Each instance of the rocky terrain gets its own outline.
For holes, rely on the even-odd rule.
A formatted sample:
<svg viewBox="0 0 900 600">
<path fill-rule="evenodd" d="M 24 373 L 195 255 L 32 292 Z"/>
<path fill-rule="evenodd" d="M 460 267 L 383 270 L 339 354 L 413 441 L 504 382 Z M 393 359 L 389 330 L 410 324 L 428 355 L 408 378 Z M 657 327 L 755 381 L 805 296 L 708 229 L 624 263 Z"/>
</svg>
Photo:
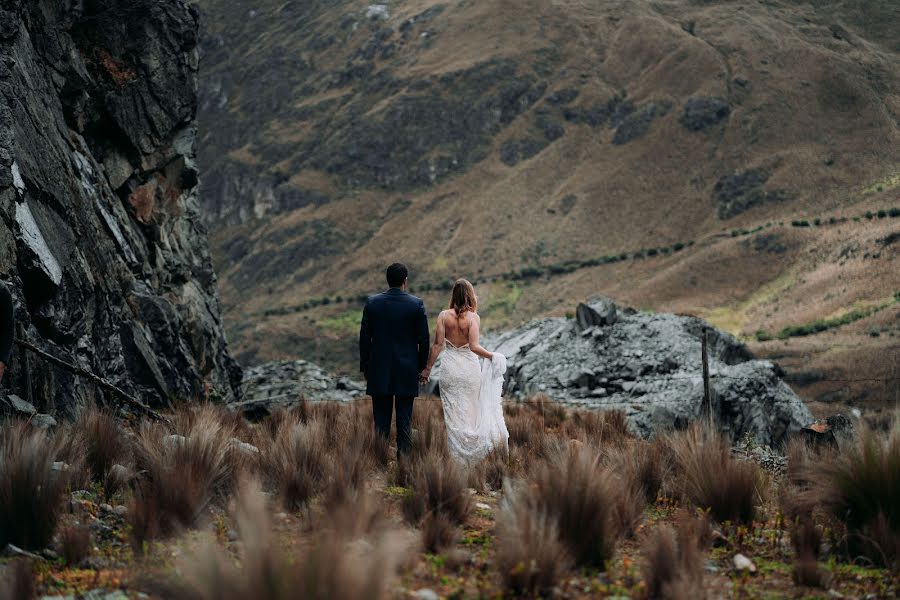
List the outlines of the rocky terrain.
<svg viewBox="0 0 900 600">
<path fill-rule="evenodd" d="M 0 272 L 9 277 L 23 337 L 44 351 L 108 379 L 125 390 L 157 405 L 180 399 L 237 396 L 241 375 L 226 346 L 205 227 L 201 218 L 195 150 L 199 48 L 197 10 L 181 0 L 134 0 L 61 3 L 49 0 L 3 0 L 0 13 Z M 14 393 L 44 411 L 70 412 L 87 400 L 103 401 L 95 385 L 18 349 L 3 381 Z"/>
<path fill-rule="evenodd" d="M 622 410 L 634 431 L 648 438 L 657 431 L 685 425 L 703 415 L 703 389 L 701 337 L 707 329 L 713 418 L 737 440 L 749 435 L 758 443 L 775 447 L 814 420 L 809 410 L 781 378 L 773 363 L 753 359 L 746 347 L 731 336 L 695 318 L 668 314 L 651 314 L 618 308 L 609 298 L 595 297 L 577 307 L 576 319 L 554 318 L 540 320 L 487 340 L 492 347 L 509 358 L 506 391 L 518 398 L 541 392 L 559 402 L 582 407 Z"/>
<path fill-rule="evenodd" d="M 835 402 L 875 407 L 893 404 L 892 366 L 898 362 L 898 305 L 877 312 L 900 291 L 898 252 L 900 105 L 900 5 L 892 0 L 768 0 L 764 2 L 665 0 L 626 2 L 442 2 L 438 0 L 253 1 L 195 0 L 203 21 L 199 153 L 205 204 L 230 339 L 246 364 L 302 357 L 351 375 L 360 296 L 380 290 L 384 265 L 399 258 L 412 266 L 412 288 L 434 312 L 446 303 L 446 281 L 460 275 L 476 281 L 487 328 L 502 330 L 542 316 L 563 316 L 575 300 L 598 291 L 643 309 L 698 315 L 785 367 L 800 394 L 826 411 Z M 776 338 L 782 330 L 872 310 L 865 318 L 804 337 Z M 870 382 L 832 382 L 853 377 L 870 378 Z"/>
<path fill-rule="evenodd" d="M 301 398 L 313 402 L 329 401 L 346 402 L 361 398 L 365 393 L 365 385 L 352 380 L 346 376 L 336 377 L 315 364 L 298 358 L 298 360 L 282 361 L 267 363 L 244 369 L 241 400 L 227 404 L 230 410 L 241 412 L 250 418 L 256 419 L 272 412 L 275 408 L 295 406 Z"/>
</svg>

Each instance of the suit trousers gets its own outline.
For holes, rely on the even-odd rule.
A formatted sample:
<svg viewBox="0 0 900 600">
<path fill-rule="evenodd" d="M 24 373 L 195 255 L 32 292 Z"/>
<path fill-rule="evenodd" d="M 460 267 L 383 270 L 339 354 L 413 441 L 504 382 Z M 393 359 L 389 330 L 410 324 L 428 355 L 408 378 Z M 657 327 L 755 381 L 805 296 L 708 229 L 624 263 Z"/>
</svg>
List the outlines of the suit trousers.
<svg viewBox="0 0 900 600">
<path fill-rule="evenodd" d="M 411 425 L 414 397 L 410 396 L 375 395 L 373 399 L 373 414 L 376 431 L 385 439 L 389 439 L 394 406 L 396 405 L 397 446 L 398 458 L 402 454 L 409 454 L 412 444 Z"/>
</svg>

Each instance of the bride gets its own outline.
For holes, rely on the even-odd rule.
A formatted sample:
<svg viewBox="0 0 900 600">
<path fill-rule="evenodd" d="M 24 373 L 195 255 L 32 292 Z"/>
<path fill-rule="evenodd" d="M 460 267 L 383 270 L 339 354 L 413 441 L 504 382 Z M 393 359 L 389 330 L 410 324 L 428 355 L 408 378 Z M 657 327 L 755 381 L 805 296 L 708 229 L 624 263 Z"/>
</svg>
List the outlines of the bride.
<svg viewBox="0 0 900 600">
<path fill-rule="evenodd" d="M 473 285 L 465 279 L 455 281 L 448 309 L 441 312 L 438 318 L 435 338 L 425 370 L 421 373 L 421 382 L 427 382 L 435 362 L 442 353 L 439 388 L 448 437 L 448 446 L 452 457 L 463 464 L 482 460 L 496 445 L 508 451 L 508 432 L 504 421 L 501 402 L 503 375 L 506 369 L 506 359 L 502 354 L 489 352 L 479 343 L 480 329 L 480 318 L 477 313 L 477 300 Z M 482 365 L 479 357 L 486 359 Z"/>
</svg>

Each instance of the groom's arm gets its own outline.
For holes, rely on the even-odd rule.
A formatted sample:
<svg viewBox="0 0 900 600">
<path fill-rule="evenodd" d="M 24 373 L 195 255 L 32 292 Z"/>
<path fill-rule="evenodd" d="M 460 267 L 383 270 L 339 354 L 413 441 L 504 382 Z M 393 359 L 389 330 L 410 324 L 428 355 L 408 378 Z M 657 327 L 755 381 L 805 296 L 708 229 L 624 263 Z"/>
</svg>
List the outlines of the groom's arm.
<svg viewBox="0 0 900 600">
<path fill-rule="evenodd" d="M 417 316 L 417 329 L 418 361 L 418 369 L 420 373 L 426 368 L 429 356 L 429 343 L 430 337 L 429 332 L 427 315 L 423 301 L 419 300 L 419 308 Z"/>
<path fill-rule="evenodd" d="M 368 368 L 368 364 L 371 354 L 371 347 L 372 343 L 371 334 L 369 308 L 369 302 L 367 301 L 364 307 L 360 326 L 359 339 L 360 371 L 367 376 Z"/>
</svg>

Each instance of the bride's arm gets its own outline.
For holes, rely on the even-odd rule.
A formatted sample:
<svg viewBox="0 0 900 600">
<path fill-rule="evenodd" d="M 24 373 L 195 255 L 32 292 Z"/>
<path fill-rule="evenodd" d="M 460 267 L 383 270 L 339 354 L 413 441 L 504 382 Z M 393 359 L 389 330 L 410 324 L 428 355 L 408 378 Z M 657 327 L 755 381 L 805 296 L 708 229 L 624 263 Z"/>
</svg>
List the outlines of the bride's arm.
<svg viewBox="0 0 900 600">
<path fill-rule="evenodd" d="M 431 346 L 430 355 L 425 368 L 421 375 L 426 381 L 430 374 L 432 368 L 444 346 L 445 334 L 445 329 L 443 316 L 439 314 L 436 328 L 434 344 Z"/>
<path fill-rule="evenodd" d="M 472 312 L 472 323 L 470 327 L 468 343 L 471 350 L 476 354 L 489 360 L 491 360 L 494 355 L 479 344 L 480 332 L 480 317 L 476 314 Z"/>
</svg>

